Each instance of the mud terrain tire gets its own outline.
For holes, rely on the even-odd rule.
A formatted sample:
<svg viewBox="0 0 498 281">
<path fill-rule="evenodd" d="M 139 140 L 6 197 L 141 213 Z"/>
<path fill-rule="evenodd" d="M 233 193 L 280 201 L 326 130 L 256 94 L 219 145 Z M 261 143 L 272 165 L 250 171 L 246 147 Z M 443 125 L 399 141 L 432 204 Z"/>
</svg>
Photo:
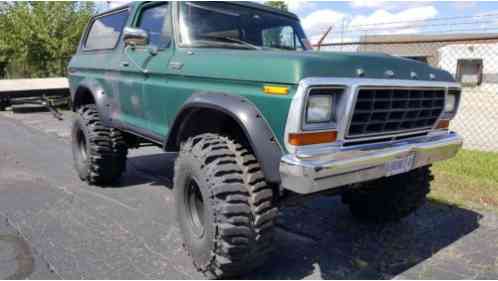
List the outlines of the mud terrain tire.
<svg viewBox="0 0 498 281">
<path fill-rule="evenodd" d="M 343 194 L 343 202 L 349 205 L 352 215 L 361 220 L 366 220 L 380 223 L 398 221 L 412 213 L 425 203 L 426 197 L 430 190 L 430 182 L 434 180 L 429 167 L 422 167 L 407 173 L 380 179 L 365 183 L 363 187 Z"/>
<path fill-rule="evenodd" d="M 80 178 L 90 184 L 100 186 L 110 185 L 115 183 L 119 179 L 126 168 L 126 162 L 128 150 L 127 146 L 122 135 L 118 130 L 104 126 L 101 121 L 95 105 L 85 105 L 78 110 L 72 126 L 72 148 L 74 164 Z"/>
<path fill-rule="evenodd" d="M 264 263 L 273 248 L 273 234 L 277 209 L 273 203 L 273 189 L 266 184 L 258 162 L 250 151 L 236 141 L 216 134 L 202 134 L 188 139 L 182 144 L 175 164 L 174 187 L 176 211 L 186 250 L 193 260 L 194 266 L 208 278 L 223 278 L 243 274 Z"/>
</svg>

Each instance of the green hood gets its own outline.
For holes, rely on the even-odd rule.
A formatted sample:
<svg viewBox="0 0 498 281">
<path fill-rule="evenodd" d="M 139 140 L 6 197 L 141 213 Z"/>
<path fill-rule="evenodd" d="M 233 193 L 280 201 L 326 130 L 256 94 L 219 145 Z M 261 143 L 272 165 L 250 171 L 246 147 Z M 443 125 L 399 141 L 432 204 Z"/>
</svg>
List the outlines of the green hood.
<svg viewBox="0 0 498 281">
<path fill-rule="evenodd" d="M 389 78 L 385 74 L 389 69 L 395 73 L 394 79 L 403 79 L 412 80 L 411 72 L 417 73 L 419 80 L 430 80 L 430 73 L 435 75 L 434 81 L 444 81 L 449 82 L 454 81 L 451 75 L 447 72 L 416 61 L 377 53 L 316 52 L 259 51 L 255 50 L 211 49 L 195 49 L 193 55 L 181 55 L 184 65 L 182 71 L 184 75 L 239 80 L 291 84 L 297 84 L 301 79 L 309 77 L 326 77 L 345 78 L 358 77 L 357 72 L 360 68 L 364 70 L 364 78 L 381 79 Z M 178 52 L 183 54 L 183 50 Z"/>
</svg>

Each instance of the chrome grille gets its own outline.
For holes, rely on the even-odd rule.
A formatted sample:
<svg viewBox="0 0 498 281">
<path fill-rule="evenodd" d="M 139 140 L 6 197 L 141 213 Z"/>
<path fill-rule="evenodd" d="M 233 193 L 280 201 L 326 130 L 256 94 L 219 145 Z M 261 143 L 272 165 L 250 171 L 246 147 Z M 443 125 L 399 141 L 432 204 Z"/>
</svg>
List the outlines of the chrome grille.
<svg viewBox="0 0 498 281">
<path fill-rule="evenodd" d="M 429 129 L 431 129 L 444 109 L 445 89 L 403 89 L 395 88 L 389 89 L 383 88 L 381 89 L 360 89 L 358 93 L 356 102 L 347 137 L 350 138 L 357 138 L 369 136 L 385 135 Z"/>
</svg>

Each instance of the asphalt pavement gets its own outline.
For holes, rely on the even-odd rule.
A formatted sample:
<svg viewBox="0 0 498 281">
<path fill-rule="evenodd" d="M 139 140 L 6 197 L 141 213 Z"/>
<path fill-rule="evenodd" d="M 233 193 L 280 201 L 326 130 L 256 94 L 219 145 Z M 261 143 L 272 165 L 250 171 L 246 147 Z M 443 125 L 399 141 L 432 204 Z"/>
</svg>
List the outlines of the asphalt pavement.
<svg viewBox="0 0 498 281">
<path fill-rule="evenodd" d="M 175 220 L 171 183 L 174 155 L 162 153 L 159 149 L 149 148 L 131 151 L 126 173 L 118 186 L 106 188 L 90 186 L 79 180 L 73 168 L 69 139 L 70 113 L 65 112 L 65 121 L 57 121 L 48 113 L 13 114 L 0 112 L 0 278 L 33 279 L 198 279 L 203 277 L 196 272 L 182 247 L 181 237 Z M 278 219 L 276 252 L 267 264 L 256 272 L 240 278 L 255 279 L 378 279 L 382 278 L 411 279 L 498 279 L 498 216 L 494 213 L 465 209 L 438 202 L 431 202 L 402 222 L 385 225 L 366 224 L 354 220 L 346 207 L 337 198 L 319 197 L 299 206 L 282 209 Z"/>
</svg>

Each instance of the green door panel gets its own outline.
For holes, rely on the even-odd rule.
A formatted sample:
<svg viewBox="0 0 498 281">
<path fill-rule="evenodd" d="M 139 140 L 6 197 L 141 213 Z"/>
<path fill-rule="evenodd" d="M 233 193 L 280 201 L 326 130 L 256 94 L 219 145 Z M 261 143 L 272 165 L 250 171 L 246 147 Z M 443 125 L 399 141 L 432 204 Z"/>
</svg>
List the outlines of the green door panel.
<svg viewBox="0 0 498 281">
<path fill-rule="evenodd" d="M 118 76 L 118 83 L 117 88 L 119 92 L 119 96 L 121 115 L 121 121 L 138 128 L 144 129 L 148 129 L 148 123 L 145 114 L 145 103 L 143 91 L 145 76 L 143 68 L 150 56 L 150 54 L 147 48 L 139 48 L 135 49 L 127 48 L 122 51 L 121 58 L 118 68 L 120 69 Z"/>
<path fill-rule="evenodd" d="M 144 83 L 144 98 L 147 105 L 146 117 L 149 125 L 149 129 L 154 133 L 163 137 L 167 135 L 169 127 L 168 116 L 168 112 L 171 110 L 169 104 L 170 99 L 175 93 L 175 89 L 171 87 L 171 83 L 167 67 L 173 53 L 172 48 L 168 48 L 159 51 L 158 54 L 151 58 L 147 66 L 147 74 Z"/>
<path fill-rule="evenodd" d="M 134 113 L 139 118 L 135 122 L 140 124 L 140 128 L 145 128 L 155 136 L 166 136 L 168 129 L 166 117 L 168 96 L 171 95 L 171 90 L 168 86 L 165 76 L 168 70 L 167 66 L 173 52 L 170 36 L 170 3 L 160 2 L 147 2 L 139 4 L 136 8 L 135 16 L 132 22 L 133 27 L 142 29 L 146 31 L 149 37 L 149 45 L 137 47 L 133 49 L 128 49 L 127 58 L 137 75 L 137 79 L 136 83 L 140 86 L 140 97 L 140 105 Z M 131 104 L 133 111 L 134 109 L 135 104 Z"/>
</svg>

